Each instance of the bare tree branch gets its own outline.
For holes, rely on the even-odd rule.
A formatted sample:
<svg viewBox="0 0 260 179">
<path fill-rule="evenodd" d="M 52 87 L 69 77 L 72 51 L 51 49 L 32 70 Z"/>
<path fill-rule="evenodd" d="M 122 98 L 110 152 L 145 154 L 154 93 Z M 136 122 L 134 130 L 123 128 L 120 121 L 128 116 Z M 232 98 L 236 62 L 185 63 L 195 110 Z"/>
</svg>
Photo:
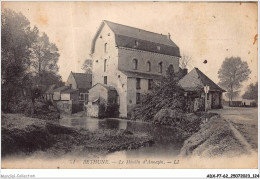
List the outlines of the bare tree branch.
<svg viewBox="0 0 260 179">
<path fill-rule="evenodd" d="M 188 64 L 192 61 L 192 58 L 190 56 L 183 54 L 181 58 L 180 57 L 179 66 L 183 69 L 187 68 Z"/>
</svg>

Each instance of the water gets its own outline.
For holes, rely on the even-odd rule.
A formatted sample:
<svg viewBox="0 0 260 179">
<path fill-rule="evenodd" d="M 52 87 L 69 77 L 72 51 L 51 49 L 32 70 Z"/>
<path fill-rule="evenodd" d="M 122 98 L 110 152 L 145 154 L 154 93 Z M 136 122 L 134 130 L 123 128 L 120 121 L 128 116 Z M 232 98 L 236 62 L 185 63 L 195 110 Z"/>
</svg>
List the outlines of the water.
<svg viewBox="0 0 260 179">
<path fill-rule="evenodd" d="M 178 136 L 176 131 L 172 128 L 165 126 L 158 126 L 148 123 L 138 122 L 120 119 L 100 119 L 85 117 L 78 117 L 76 118 L 64 118 L 60 119 L 60 124 L 64 126 L 77 127 L 84 128 L 88 130 L 93 131 L 100 129 L 128 130 L 134 133 L 137 132 L 143 132 L 153 136 L 155 142 L 156 143 L 149 147 L 143 147 L 138 149 L 121 151 L 110 154 L 109 153 L 110 157 L 122 155 L 127 158 L 129 157 L 133 158 L 140 157 L 144 158 L 159 157 L 174 157 L 178 155 L 183 144 L 183 141 L 178 140 Z"/>
</svg>

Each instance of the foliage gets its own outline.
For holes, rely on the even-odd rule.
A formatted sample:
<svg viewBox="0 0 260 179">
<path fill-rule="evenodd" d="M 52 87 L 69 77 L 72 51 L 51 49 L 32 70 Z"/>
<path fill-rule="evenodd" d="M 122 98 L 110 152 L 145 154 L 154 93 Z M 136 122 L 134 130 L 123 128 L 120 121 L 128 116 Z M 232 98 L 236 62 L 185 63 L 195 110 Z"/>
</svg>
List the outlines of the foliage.
<svg viewBox="0 0 260 179">
<path fill-rule="evenodd" d="M 2 43 L 1 50 L 2 60 L 1 64 L 2 90 L 2 110 L 6 112 L 14 112 L 15 106 L 19 100 L 31 100 L 33 104 L 35 99 L 40 97 L 50 84 L 58 84 L 59 87 L 61 83 L 61 77 L 57 74 L 58 70 L 57 62 L 59 57 L 58 49 L 55 44 L 49 42 L 48 36 L 44 32 L 41 36 L 37 27 L 31 28 L 30 23 L 26 17 L 20 13 L 17 13 L 8 9 L 4 9 L 1 16 L 2 24 L 1 28 L 2 32 L 1 35 Z"/>
<path fill-rule="evenodd" d="M 136 107 L 133 111 L 132 116 L 132 118 L 136 120 L 137 119 L 145 121 L 153 121 L 154 116 L 162 109 L 176 110 L 181 111 L 186 108 L 184 93 L 183 89 L 178 85 L 178 82 L 181 76 L 177 73 L 174 73 L 172 66 L 170 66 L 167 71 L 167 75 L 162 80 L 160 85 L 154 85 L 154 89 L 149 93 L 143 96 L 141 100 L 142 100 L 141 104 Z"/>
<path fill-rule="evenodd" d="M 36 80 L 35 80 L 37 84 L 44 84 L 49 79 L 46 79 L 46 74 L 51 74 L 49 75 L 55 76 L 58 71 L 58 67 L 57 64 L 59 57 L 58 49 L 55 44 L 49 42 L 49 38 L 48 38 L 47 34 L 43 33 L 42 35 L 39 34 L 39 30 L 35 27 L 34 32 L 36 36 L 36 40 L 35 41 L 32 45 L 33 50 L 31 54 L 31 67 L 30 69 L 33 74 L 34 75 Z"/>
<path fill-rule="evenodd" d="M 242 98 L 245 99 L 258 100 L 258 82 L 254 83 L 256 84 L 251 83 L 253 84 L 250 84 L 247 90 L 243 95 Z"/>
<path fill-rule="evenodd" d="M 11 105 L 9 106 L 11 106 L 10 110 L 12 110 L 9 112 L 16 113 L 21 113 L 27 115 L 25 116 L 30 116 L 32 111 L 31 110 L 32 102 L 29 100 L 18 99 L 17 101 L 16 99 L 16 103 L 11 103 Z"/>
<path fill-rule="evenodd" d="M 33 35 L 30 28 L 30 22 L 20 13 L 16 13 L 13 11 L 4 9 L 2 12 L 1 21 L 2 19 L 1 30 L 2 30 L 1 37 L 2 42 L 1 49 L 1 66 L 2 88 L 2 109 L 6 111 L 10 109 L 9 103 L 20 96 L 23 95 L 22 91 L 28 80 L 27 74 L 26 73 L 29 68 L 30 64 L 30 57 L 31 49 L 33 41 Z"/>
<path fill-rule="evenodd" d="M 86 59 L 83 64 L 81 68 L 83 68 L 81 69 L 85 71 L 85 73 L 90 74 L 92 74 L 93 61 L 90 59 Z"/>
<path fill-rule="evenodd" d="M 231 58 L 226 58 L 223 62 L 221 67 L 218 72 L 218 77 L 220 80 L 220 81 L 219 85 L 223 87 L 227 90 L 227 96 L 229 99 L 229 101 L 232 101 L 233 98 L 237 96 L 239 92 L 239 88 L 242 86 L 241 83 L 247 80 L 251 72 L 246 61 L 242 61 L 240 57 L 229 57 Z"/>
</svg>

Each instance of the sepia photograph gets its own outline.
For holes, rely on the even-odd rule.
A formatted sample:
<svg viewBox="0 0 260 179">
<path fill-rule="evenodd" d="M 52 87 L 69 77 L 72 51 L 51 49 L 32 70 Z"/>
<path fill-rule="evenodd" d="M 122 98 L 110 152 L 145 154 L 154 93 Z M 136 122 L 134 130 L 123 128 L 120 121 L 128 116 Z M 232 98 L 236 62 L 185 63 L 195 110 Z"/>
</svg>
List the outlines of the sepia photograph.
<svg viewBox="0 0 260 179">
<path fill-rule="evenodd" d="M 8 169 L 258 169 L 258 2 L 119 2 L 32 2 L 1 1 L 1 169 Z"/>
</svg>

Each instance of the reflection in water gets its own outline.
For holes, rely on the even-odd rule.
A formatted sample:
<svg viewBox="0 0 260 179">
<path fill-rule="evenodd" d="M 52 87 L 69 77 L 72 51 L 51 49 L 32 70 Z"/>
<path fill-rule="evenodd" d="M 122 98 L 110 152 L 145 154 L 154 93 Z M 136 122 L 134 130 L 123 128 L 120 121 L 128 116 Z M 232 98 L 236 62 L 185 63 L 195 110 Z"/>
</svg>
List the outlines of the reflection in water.
<svg viewBox="0 0 260 179">
<path fill-rule="evenodd" d="M 127 128 L 127 121 L 125 120 L 121 120 L 119 123 L 119 129 L 121 129 L 126 130 Z"/>
<path fill-rule="evenodd" d="M 127 120 L 119 119 L 100 119 L 85 117 L 79 117 L 77 118 L 64 118 L 60 119 L 60 124 L 65 126 L 76 127 L 84 128 L 90 131 L 94 131 L 99 129 L 128 130 L 136 134 L 140 133 L 146 133 L 149 135 L 153 136 L 154 140 L 155 140 L 155 144 L 150 147 L 143 147 L 135 150 L 131 150 L 121 151 L 110 154 L 110 156 L 117 155 L 122 155 L 126 157 L 159 157 L 174 156 L 178 155 L 183 143 L 178 140 L 176 133 L 172 128 L 165 126 L 156 126 L 152 124 L 148 123 L 136 122 Z"/>
</svg>

